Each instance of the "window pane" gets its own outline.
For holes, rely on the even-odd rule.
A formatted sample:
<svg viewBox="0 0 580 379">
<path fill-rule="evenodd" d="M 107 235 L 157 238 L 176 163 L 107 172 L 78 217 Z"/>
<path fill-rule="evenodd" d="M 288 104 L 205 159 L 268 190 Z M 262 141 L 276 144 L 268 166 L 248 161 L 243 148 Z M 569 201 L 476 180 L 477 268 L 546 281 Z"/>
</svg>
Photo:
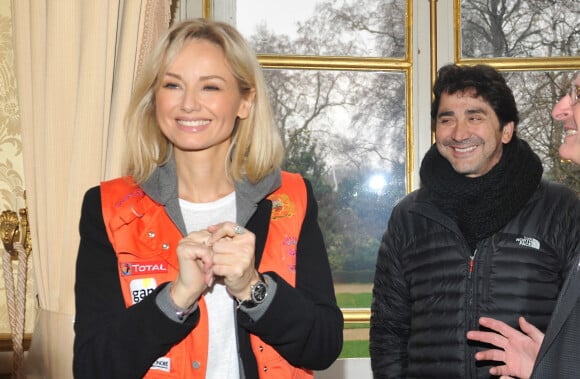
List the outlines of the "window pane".
<svg viewBox="0 0 580 379">
<path fill-rule="evenodd" d="M 579 172 L 577 166 L 570 163 L 561 161 L 558 150 L 563 141 L 563 124 L 552 119 L 551 112 L 553 107 L 566 92 L 575 78 L 576 72 L 566 71 L 562 72 L 546 71 L 525 71 L 521 72 L 504 73 L 504 75 L 514 93 L 520 114 L 519 135 L 529 143 L 534 151 L 541 157 L 544 168 L 544 176 L 566 185 L 580 194 Z"/>
<path fill-rule="evenodd" d="M 363 7 L 359 1 L 351 0 L 332 1 L 312 0 L 296 0 L 292 1 L 272 0 L 237 0 L 236 23 L 238 28 L 253 44 L 258 54 L 306 55 L 315 56 L 405 57 L 405 33 L 406 5 L 405 0 L 396 0 L 386 1 L 382 0 L 366 1 Z"/>
<path fill-rule="evenodd" d="M 508 0 L 461 0 L 461 51 L 463 57 L 474 58 L 505 57 L 538 57 L 571 56 L 580 55 L 580 2 L 576 0 L 528 0 L 524 1 Z"/>
<path fill-rule="evenodd" d="M 286 169 L 300 173 L 311 181 L 319 204 L 319 220 L 326 242 L 341 307 L 370 307 L 371 286 L 379 243 L 394 203 L 406 193 L 406 152 L 405 74 L 398 73 L 335 71 L 272 70 L 265 71 L 271 98 L 287 149 Z M 341 295 L 340 292 L 365 292 L 360 295 Z"/>
</svg>

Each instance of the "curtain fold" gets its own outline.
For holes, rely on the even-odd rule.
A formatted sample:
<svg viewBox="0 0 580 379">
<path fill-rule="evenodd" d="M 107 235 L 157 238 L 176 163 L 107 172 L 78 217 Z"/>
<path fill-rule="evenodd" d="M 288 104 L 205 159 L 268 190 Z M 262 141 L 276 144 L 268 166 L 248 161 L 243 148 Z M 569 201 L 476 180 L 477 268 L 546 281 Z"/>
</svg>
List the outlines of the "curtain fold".
<svg viewBox="0 0 580 379">
<path fill-rule="evenodd" d="M 26 365 L 28 378 L 72 378 L 72 359 L 75 263 L 79 239 L 78 226 L 82 196 L 87 189 L 103 180 L 120 175 L 123 144 L 123 119 L 140 59 L 168 26 L 170 18 L 170 0 L 109 0 L 89 1 L 67 0 L 12 0 L 12 12 L 16 75 L 21 116 L 24 171 L 32 241 L 32 257 L 39 304 L 39 310 Z"/>
</svg>

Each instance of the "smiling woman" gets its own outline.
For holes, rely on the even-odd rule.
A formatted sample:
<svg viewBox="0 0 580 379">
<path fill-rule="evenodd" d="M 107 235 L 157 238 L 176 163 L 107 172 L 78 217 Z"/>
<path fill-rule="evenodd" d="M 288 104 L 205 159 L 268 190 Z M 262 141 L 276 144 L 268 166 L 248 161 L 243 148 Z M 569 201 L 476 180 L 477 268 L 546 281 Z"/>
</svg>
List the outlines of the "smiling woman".
<svg viewBox="0 0 580 379">
<path fill-rule="evenodd" d="M 199 160 L 200 165 L 204 162 L 228 162 L 225 158 L 232 145 L 232 138 L 235 134 L 233 129 L 238 125 L 239 120 L 244 120 L 249 116 L 256 90 L 249 88 L 241 88 L 230 67 L 223 51 L 219 46 L 207 40 L 195 39 L 185 43 L 181 50 L 167 70 L 155 93 L 155 110 L 161 131 L 173 146 L 173 152 L 176 162 L 191 160 Z M 183 188 L 183 199 L 194 202 L 215 200 L 195 198 L 196 188 Z M 197 154 L 187 154 L 194 151 Z"/>
<path fill-rule="evenodd" d="M 127 115 L 128 176 L 104 182 L 86 192 L 80 224 L 81 240 L 77 261 L 74 373 L 77 378 L 255 378 L 264 371 L 273 378 L 313 378 L 313 371 L 327 368 L 338 357 L 342 346 L 343 318 L 335 298 L 329 262 L 317 218 L 317 205 L 310 183 L 298 175 L 280 169 L 284 150 L 273 120 L 262 71 L 253 52 L 238 32 L 230 24 L 194 18 L 174 25 L 157 44 L 140 78 Z M 146 266 L 147 272 L 131 269 Z"/>
</svg>

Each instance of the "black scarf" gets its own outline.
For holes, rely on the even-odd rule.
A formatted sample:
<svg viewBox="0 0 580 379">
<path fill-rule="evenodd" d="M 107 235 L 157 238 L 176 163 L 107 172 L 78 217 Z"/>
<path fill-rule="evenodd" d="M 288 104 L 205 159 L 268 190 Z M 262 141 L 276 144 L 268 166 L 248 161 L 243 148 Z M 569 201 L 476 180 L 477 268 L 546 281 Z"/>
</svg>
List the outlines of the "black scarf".
<svg viewBox="0 0 580 379">
<path fill-rule="evenodd" d="M 534 153 L 526 142 L 514 136 L 511 142 L 503 146 L 503 151 L 500 161 L 485 175 L 474 178 L 469 178 L 456 172 L 448 161 L 438 151 L 436 145 L 432 146 L 423 159 L 420 170 L 421 183 L 429 192 L 435 204 L 446 214 L 456 222 L 473 251 L 477 242 L 495 233 L 508 223 L 523 207 L 535 191 L 539 184 L 542 176 L 543 170 L 539 157 Z"/>
</svg>

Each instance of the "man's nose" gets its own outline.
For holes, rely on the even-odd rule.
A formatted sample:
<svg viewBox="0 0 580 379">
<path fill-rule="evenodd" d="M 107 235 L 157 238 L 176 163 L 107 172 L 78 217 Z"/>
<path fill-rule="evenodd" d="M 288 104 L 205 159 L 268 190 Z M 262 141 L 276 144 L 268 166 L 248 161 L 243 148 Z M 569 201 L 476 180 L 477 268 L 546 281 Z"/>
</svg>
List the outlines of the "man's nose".
<svg viewBox="0 0 580 379">
<path fill-rule="evenodd" d="M 470 137 L 470 132 L 468 124 L 466 120 L 458 120 L 456 124 L 452 134 L 452 138 L 457 141 L 461 141 Z"/>
<path fill-rule="evenodd" d="M 571 106 L 571 99 L 569 94 L 564 95 L 554 107 L 552 111 L 552 116 L 555 120 L 559 121 L 563 121 L 569 119 L 573 114 Z"/>
</svg>

